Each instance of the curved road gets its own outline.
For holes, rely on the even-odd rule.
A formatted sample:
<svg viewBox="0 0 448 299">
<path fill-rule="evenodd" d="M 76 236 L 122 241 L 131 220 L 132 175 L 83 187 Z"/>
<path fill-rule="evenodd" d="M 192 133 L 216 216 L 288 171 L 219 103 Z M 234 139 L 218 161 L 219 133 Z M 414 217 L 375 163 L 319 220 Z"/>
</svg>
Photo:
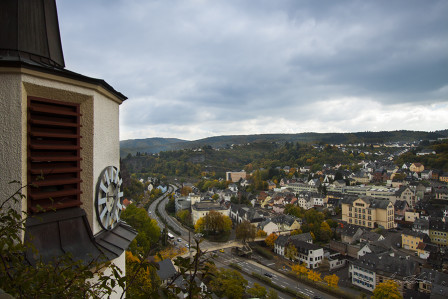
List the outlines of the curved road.
<svg viewBox="0 0 448 299">
<path fill-rule="evenodd" d="M 270 272 L 273 276 L 272 281 L 278 283 L 279 285 L 286 286 L 292 289 L 296 289 L 304 295 L 311 297 L 318 295 L 322 298 L 334 298 L 336 297 L 324 293 L 307 285 L 300 283 L 281 273 L 251 260 L 249 260 L 230 254 L 226 251 L 222 253 L 216 250 L 232 247 L 241 246 L 240 242 L 230 241 L 225 243 L 211 242 L 203 239 L 200 246 L 202 251 L 215 251 L 218 253 L 217 260 L 221 263 L 227 265 L 231 262 L 237 263 L 248 273 L 254 272 L 259 273 Z M 183 226 L 174 218 L 169 216 L 165 211 L 165 207 L 168 202 L 168 195 L 177 189 L 175 185 L 170 185 L 166 193 L 154 201 L 148 208 L 148 214 L 157 221 L 160 227 L 165 227 L 164 223 L 158 218 L 155 212 L 156 206 L 160 201 L 159 209 L 158 209 L 161 216 L 174 228 L 182 234 L 178 236 L 168 229 L 175 237 L 177 243 L 179 238 L 182 239 L 181 245 L 187 245 L 191 237 L 191 243 L 194 244 L 193 240 L 194 232 L 191 232 Z M 287 294 L 282 294 L 281 298 L 291 298 Z"/>
</svg>

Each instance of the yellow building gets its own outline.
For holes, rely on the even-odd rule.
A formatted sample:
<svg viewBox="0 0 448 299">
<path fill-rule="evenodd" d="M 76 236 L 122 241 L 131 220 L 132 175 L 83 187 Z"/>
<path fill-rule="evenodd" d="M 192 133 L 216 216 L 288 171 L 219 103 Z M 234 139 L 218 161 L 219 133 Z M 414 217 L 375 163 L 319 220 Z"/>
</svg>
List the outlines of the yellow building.
<svg viewBox="0 0 448 299">
<path fill-rule="evenodd" d="M 367 197 L 360 197 L 356 199 L 342 199 L 342 221 L 352 224 L 370 228 L 381 227 L 389 229 L 394 227 L 394 205 L 388 200 L 384 200 Z"/>
<path fill-rule="evenodd" d="M 429 238 L 426 234 L 409 230 L 402 233 L 401 238 L 402 236 L 402 247 L 405 249 L 411 250 L 417 252 L 417 247 L 420 242 L 430 242 Z"/>
<path fill-rule="evenodd" d="M 412 163 L 409 169 L 409 170 L 413 172 L 417 172 L 419 173 L 423 171 L 424 171 L 424 165 L 423 165 L 420 163 Z"/>
</svg>

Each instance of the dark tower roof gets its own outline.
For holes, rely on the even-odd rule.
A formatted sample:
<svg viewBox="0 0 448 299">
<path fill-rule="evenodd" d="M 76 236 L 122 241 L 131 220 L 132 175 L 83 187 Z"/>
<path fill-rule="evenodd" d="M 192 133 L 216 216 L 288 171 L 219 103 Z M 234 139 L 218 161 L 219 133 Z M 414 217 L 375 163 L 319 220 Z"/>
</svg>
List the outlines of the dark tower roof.
<svg viewBox="0 0 448 299">
<path fill-rule="evenodd" d="M 0 0 L 0 61 L 18 61 L 50 68 L 64 68 L 65 66 L 60 36 L 57 12 L 55 0 Z"/>
</svg>

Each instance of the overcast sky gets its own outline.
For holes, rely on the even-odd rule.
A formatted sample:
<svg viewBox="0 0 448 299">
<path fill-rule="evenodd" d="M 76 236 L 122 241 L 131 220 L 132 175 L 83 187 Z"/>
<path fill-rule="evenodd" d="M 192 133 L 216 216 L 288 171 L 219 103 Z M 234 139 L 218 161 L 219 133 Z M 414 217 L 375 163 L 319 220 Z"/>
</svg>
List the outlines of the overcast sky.
<svg viewBox="0 0 448 299">
<path fill-rule="evenodd" d="M 448 128 L 448 0 L 359 1 L 241 0 L 178 0 L 91 0 L 87 1 L 57 0 L 62 42 L 67 69 L 104 80 L 129 98 L 120 107 L 120 140 L 159 137 L 172 137 L 190 140 L 219 135 L 277 133 L 378 131 L 403 129 L 432 131 Z"/>
</svg>

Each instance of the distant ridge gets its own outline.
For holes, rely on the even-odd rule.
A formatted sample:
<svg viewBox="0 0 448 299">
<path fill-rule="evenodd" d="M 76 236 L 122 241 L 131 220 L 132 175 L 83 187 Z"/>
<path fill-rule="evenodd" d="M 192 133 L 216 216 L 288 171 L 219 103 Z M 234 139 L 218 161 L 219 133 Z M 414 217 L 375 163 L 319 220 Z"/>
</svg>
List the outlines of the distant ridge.
<svg viewBox="0 0 448 299">
<path fill-rule="evenodd" d="M 444 130 L 431 132 L 402 130 L 398 131 L 365 132 L 347 133 L 313 133 L 315 132 L 292 134 L 264 134 L 242 135 L 215 136 L 193 141 L 189 141 L 175 138 L 163 138 L 159 137 L 143 139 L 124 140 L 120 142 L 120 153 L 123 158 L 129 154 L 135 155 L 137 152 L 146 153 L 157 153 L 163 151 L 197 148 L 205 146 L 211 146 L 214 148 L 224 148 L 234 144 L 242 144 L 260 142 L 298 142 L 315 143 L 322 142 L 330 144 L 353 143 L 375 143 L 398 142 L 405 142 L 423 140 L 434 140 L 438 138 L 448 137 L 448 130 Z"/>
</svg>

